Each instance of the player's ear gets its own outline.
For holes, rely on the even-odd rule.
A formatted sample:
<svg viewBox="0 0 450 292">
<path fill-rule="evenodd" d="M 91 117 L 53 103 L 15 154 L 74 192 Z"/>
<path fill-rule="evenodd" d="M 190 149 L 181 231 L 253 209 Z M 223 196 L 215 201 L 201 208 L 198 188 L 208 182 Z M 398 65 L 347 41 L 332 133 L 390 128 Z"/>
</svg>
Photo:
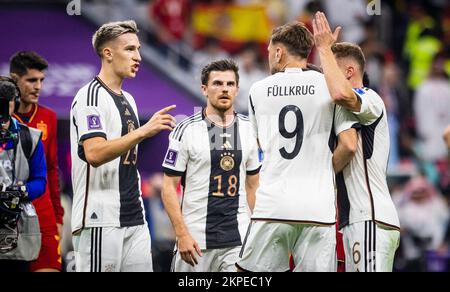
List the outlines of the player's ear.
<svg viewBox="0 0 450 292">
<path fill-rule="evenodd" d="M 105 47 L 102 51 L 103 57 L 106 61 L 110 63 L 112 62 L 113 54 L 111 49 L 107 47 Z"/>
<path fill-rule="evenodd" d="M 346 77 L 348 80 L 352 78 L 354 76 L 355 72 L 355 68 L 353 66 L 349 66 L 349 68 L 348 66 L 346 70 L 345 74 L 346 72 Z"/>
<path fill-rule="evenodd" d="M 208 98 L 207 93 L 207 86 L 205 85 L 201 85 L 202 93 L 206 98 Z"/>
<path fill-rule="evenodd" d="M 277 63 L 280 63 L 283 52 L 282 48 L 281 47 L 277 47 L 276 50 L 275 58 L 276 58 Z"/>
</svg>

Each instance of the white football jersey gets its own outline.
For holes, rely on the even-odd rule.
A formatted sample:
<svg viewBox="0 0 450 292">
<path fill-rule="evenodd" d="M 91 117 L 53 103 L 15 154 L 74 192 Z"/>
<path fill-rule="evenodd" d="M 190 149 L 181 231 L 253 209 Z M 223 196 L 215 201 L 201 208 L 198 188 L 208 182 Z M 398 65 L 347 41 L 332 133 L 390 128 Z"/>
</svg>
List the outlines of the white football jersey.
<svg viewBox="0 0 450 292">
<path fill-rule="evenodd" d="M 373 90 L 366 88 L 359 88 L 354 90 L 361 102 L 361 111 L 354 113 L 361 124 L 361 129 L 359 135 L 357 153 L 348 166 L 336 178 L 338 192 L 339 222 L 340 228 L 353 223 L 372 220 L 397 229 L 399 228 L 399 219 L 387 185 L 386 173 L 389 155 L 390 144 L 390 140 L 386 109 L 384 103 L 379 95 Z"/>
<path fill-rule="evenodd" d="M 260 166 L 257 143 L 248 118 L 240 114 L 236 114 L 234 121 L 229 127 L 223 128 L 216 125 L 207 118 L 202 111 L 183 121 L 175 128 L 169 137 L 169 147 L 163 165 L 165 175 L 182 177 L 183 197 L 181 204 L 184 221 L 190 233 L 202 249 L 212 249 L 241 246 L 249 223 L 250 217 L 245 188 L 245 179 L 247 174 L 258 174 Z"/>
<path fill-rule="evenodd" d="M 140 177 L 136 166 L 137 158 L 137 146 L 121 156 L 99 167 L 95 168 L 87 163 L 82 142 L 93 137 L 103 137 L 108 140 L 117 139 L 138 128 L 139 124 L 136 105 L 132 96 L 126 92 L 121 95 L 117 95 L 104 85 L 97 77 L 87 85 L 80 89 L 75 97 L 71 107 L 70 116 L 71 122 L 70 127 L 71 145 L 73 196 L 72 223 L 72 231 L 75 232 L 86 227 L 127 227 L 140 225 L 145 223 L 142 199 L 141 200 Z"/>
<path fill-rule="evenodd" d="M 332 103 L 331 97 L 323 74 L 315 71 L 303 71 L 299 68 L 289 68 L 254 84 L 250 91 L 249 103 L 250 119 L 253 125 L 264 156 L 263 164 L 260 175 L 260 184 L 256 196 L 256 205 L 252 219 L 261 220 L 287 221 L 333 225 L 336 221 L 334 182 L 334 173 L 332 163 L 332 137 L 352 127 L 354 122 L 349 118 L 350 114 Z"/>
</svg>

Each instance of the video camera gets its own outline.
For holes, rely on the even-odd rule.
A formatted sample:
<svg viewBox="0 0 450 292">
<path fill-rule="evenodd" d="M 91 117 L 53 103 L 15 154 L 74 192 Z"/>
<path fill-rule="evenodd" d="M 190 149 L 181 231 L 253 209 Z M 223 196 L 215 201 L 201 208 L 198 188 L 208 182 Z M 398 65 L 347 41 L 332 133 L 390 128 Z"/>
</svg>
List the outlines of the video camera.
<svg viewBox="0 0 450 292">
<path fill-rule="evenodd" d="M 25 186 L 14 185 L 7 173 L 0 163 L 0 229 L 12 231 L 12 235 L 3 236 L 3 232 L 0 232 L 0 253 L 4 253 L 14 249 L 17 245 L 17 227 L 21 212 L 23 211 L 22 203 L 26 201 L 28 197 Z M 10 101 L 14 100 L 16 101 L 19 95 L 19 89 L 13 80 L 7 77 L 0 76 L 0 143 L 1 151 L 4 151 L 5 144 L 18 142 L 18 135 L 10 131 L 6 128 L 6 124 L 11 120 L 10 111 Z"/>
</svg>

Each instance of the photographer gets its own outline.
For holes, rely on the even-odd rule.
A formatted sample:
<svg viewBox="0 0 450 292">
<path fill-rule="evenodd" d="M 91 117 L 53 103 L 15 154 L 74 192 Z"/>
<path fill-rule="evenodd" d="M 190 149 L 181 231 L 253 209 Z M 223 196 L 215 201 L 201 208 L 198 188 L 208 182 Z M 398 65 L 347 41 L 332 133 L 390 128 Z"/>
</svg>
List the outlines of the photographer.
<svg viewBox="0 0 450 292">
<path fill-rule="evenodd" d="M 19 89 L 12 79 L 5 77 L 0 77 L 0 188 L 0 235 L 5 234 L 5 231 L 12 231 L 18 239 L 15 243 L 11 243 L 11 235 L 0 237 L 0 272 L 23 271 L 28 271 L 30 258 L 21 259 L 21 254 L 27 254 L 37 246 L 22 245 L 20 234 L 29 230 L 24 219 L 22 215 L 26 205 L 28 215 L 33 212 L 32 205 L 27 203 L 39 197 L 44 193 L 46 185 L 46 165 L 40 131 L 30 128 L 17 122 L 17 120 L 11 117 L 15 107 L 19 101 Z M 17 218 L 13 215 L 17 213 Z"/>
</svg>

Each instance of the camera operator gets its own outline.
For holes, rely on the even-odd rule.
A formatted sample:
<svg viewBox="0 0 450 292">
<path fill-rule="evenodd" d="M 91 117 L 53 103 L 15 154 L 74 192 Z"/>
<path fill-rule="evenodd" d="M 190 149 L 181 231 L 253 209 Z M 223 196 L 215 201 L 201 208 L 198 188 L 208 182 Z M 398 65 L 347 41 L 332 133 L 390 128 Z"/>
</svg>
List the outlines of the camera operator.
<svg viewBox="0 0 450 292">
<path fill-rule="evenodd" d="M 29 267 L 29 259 L 19 260 L 21 256 L 14 256 L 21 253 L 20 248 L 34 249 L 32 247 L 20 245 L 20 226 L 17 222 L 26 220 L 18 216 L 15 221 L 11 214 L 15 214 L 20 206 L 24 206 L 26 202 L 32 201 L 40 196 L 44 193 L 46 185 L 46 165 L 40 131 L 21 124 L 15 119 L 11 117 L 15 107 L 19 101 L 19 89 L 12 79 L 5 77 L 0 77 L 0 188 L 0 194 L 2 195 L 0 199 L 0 229 L 17 230 L 17 236 L 19 240 L 16 251 L 13 245 L 9 251 L 7 246 L 2 246 L 10 241 L 0 239 L 0 272 L 23 271 L 28 271 Z M 17 197 L 11 200 L 9 195 L 18 193 Z M 23 227 L 24 231 L 27 227 Z"/>
</svg>

